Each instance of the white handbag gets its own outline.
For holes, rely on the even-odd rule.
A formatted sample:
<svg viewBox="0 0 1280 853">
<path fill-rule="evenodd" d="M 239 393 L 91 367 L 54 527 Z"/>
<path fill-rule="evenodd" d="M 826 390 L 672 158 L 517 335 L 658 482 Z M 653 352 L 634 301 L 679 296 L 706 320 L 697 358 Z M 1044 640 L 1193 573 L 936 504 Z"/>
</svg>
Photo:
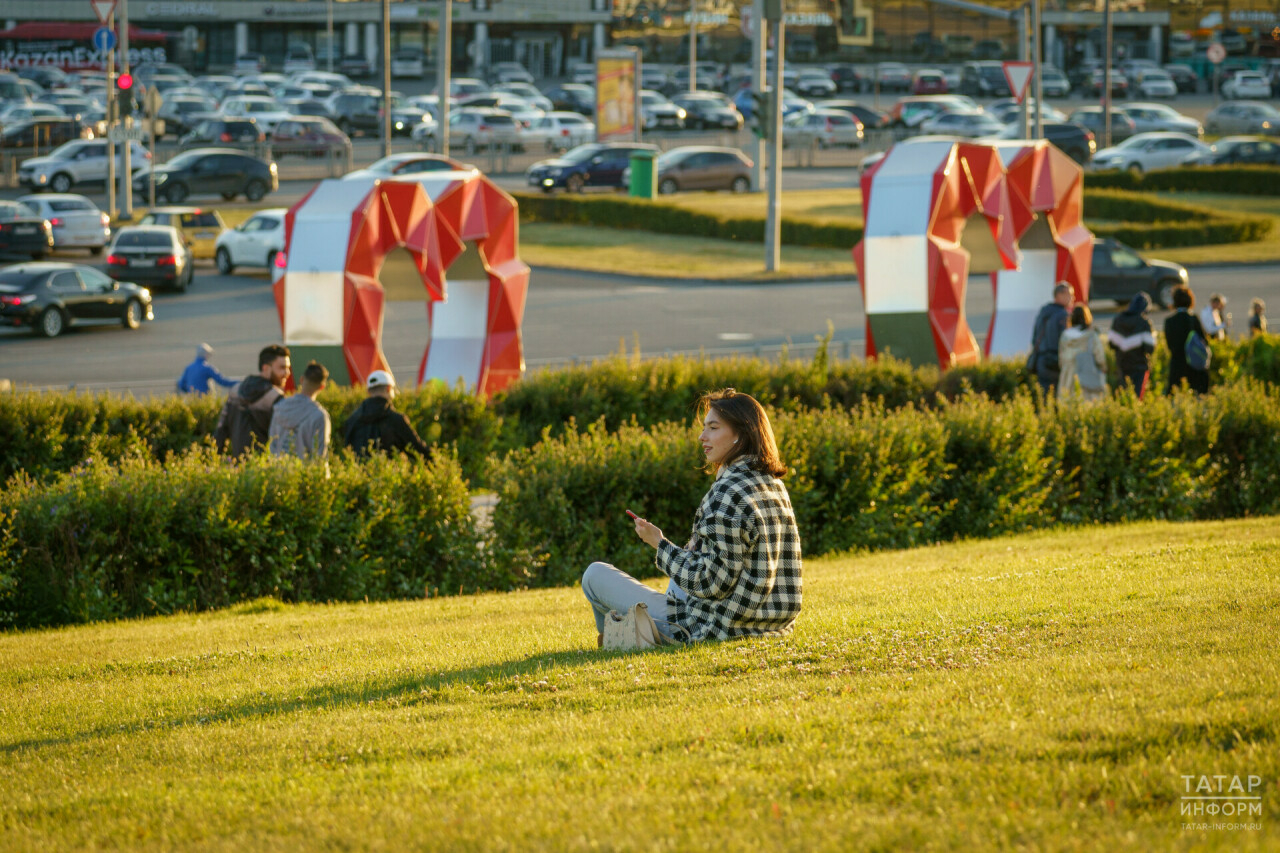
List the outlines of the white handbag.
<svg viewBox="0 0 1280 853">
<path fill-rule="evenodd" d="M 637 603 L 624 614 L 612 609 L 604 619 L 603 650 L 628 651 L 653 648 L 668 642 L 659 631 L 655 622 L 649 614 L 646 603 Z"/>
</svg>

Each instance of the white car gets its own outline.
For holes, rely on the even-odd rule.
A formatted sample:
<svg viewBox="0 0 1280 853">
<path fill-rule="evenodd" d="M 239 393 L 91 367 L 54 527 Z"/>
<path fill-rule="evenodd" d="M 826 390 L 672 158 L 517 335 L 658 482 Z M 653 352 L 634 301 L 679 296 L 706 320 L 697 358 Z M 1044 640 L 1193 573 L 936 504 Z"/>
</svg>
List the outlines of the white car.
<svg viewBox="0 0 1280 853">
<path fill-rule="evenodd" d="M 290 117 L 290 113 L 278 104 L 273 98 L 259 95 L 232 96 L 222 103 L 221 112 L 226 117 L 253 119 L 263 130 L 269 136 L 277 124 Z"/>
<path fill-rule="evenodd" d="M 1202 156 L 1209 151 L 1208 146 L 1187 134 L 1170 132 L 1150 132 L 1135 134 L 1118 145 L 1100 150 L 1095 155 L 1089 166 L 1094 170 L 1122 169 L 1138 172 L 1145 172 L 1155 169 L 1175 167 L 1194 157 Z"/>
<path fill-rule="evenodd" d="M 793 86 L 788 87 L 800 95 L 810 99 L 814 98 L 833 97 L 837 94 L 838 88 L 831 78 L 830 73 L 822 70 L 805 70 L 798 75 Z"/>
<path fill-rule="evenodd" d="M 396 78 L 423 78 L 425 74 L 425 53 L 419 48 L 402 48 L 393 55 L 391 61 L 391 77 Z"/>
<path fill-rule="evenodd" d="M 1133 120 L 1136 131 L 1140 133 L 1166 131 L 1187 134 L 1198 139 L 1204 136 L 1204 128 L 1198 120 L 1182 114 L 1166 104 L 1137 102 L 1128 104 L 1117 105 L 1113 108 L 1122 112 Z"/>
<path fill-rule="evenodd" d="M 532 74 L 520 63 L 512 61 L 495 62 L 492 69 L 491 76 L 496 83 L 523 83 L 531 86 L 534 81 Z"/>
<path fill-rule="evenodd" d="M 488 86 L 482 81 L 476 78 L 460 77 L 451 77 L 450 82 L 450 99 L 455 102 L 475 96 L 481 95 L 489 91 Z"/>
<path fill-rule="evenodd" d="M 525 133 L 527 146 L 542 147 L 549 151 L 565 151 L 581 144 L 594 142 L 596 138 L 595 126 L 591 120 L 578 113 L 566 111 L 556 111 L 547 114 L 533 121 Z"/>
<path fill-rule="evenodd" d="M 522 99 L 527 103 L 548 113 L 555 110 L 551 100 L 538 90 L 532 84 L 515 81 L 496 85 L 490 90 L 494 94 L 509 94 Z"/>
<path fill-rule="evenodd" d="M 285 75 L 294 75 L 316 70 L 316 61 L 310 46 L 304 43 L 296 43 L 288 46 L 283 63 L 283 71 Z"/>
<path fill-rule="evenodd" d="M 1178 92 L 1176 84 L 1170 75 L 1162 69 L 1143 67 L 1138 71 L 1135 82 L 1132 86 L 1131 96 L 1139 96 L 1147 98 L 1173 98 L 1177 96 Z"/>
<path fill-rule="evenodd" d="M 813 143 L 823 149 L 831 147 L 844 146 L 851 148 L 860 147 L 864 138 L 864 131 L 859 121 L 849 113 L 830 109 L 818 109 L 813 112 L 798 111 L 785 118 L 783 125 L 783 147 L 797 146 L 806 147 Z"/>
<path fill-rule="evenodd" d="M 95 254 L 100 253 L 111 240 L 110 217 L 82 194 L 47 194 L 23 196 L 16 200 L 25 204 L 51 223 L 55 248 L 87 247 Z"/>
<path fill-rule="evenodd" d="M 68 193 L 76 184 L 87 183 L 105 184 L 108 173 L 107 141 L 100 139 L 87 140 L 72 140 L 56 148 L 47 156 L 30 158 L 22 162 L 19 169 L 19 182 L 34 191 L 51 190 L 58 193 Z M 139 142 L 135 141 L 130 144 L 132 171 L 151 165 L 151 153 Z M 119 167 L 123 167 L 123 146 L 117 146 L 116 156 Z"/>
<path fill-rule="evenodd" d="M 423 120 L 413 127 L 410 134 L 412 139 L 424 150 L 431 150 L 436 147 L 439 137 L 439 125 L 437 119 L 430 113 L 424 113 Z"/>
<path fill-rule="evenodd" d="M 216 240 L 215 261 L 219 272 L 224 275 L 230 274 L 239 266 L 272 267 L 278 253 L 284 249 L 285 237 L 284 218 L 288 210 L 282 207 L 260 210 L 236 228 L 224 230 Z"/>
<path fill-rule="evenodd" d="M 68 114 L 61 107 L 50 103 L 14 103 L 0 110 L 0 126 L 5 127 L 29 120 L 41 118 L 62 117 Z"/>
<path fill-rule="evenodd" d="M 1259 73 L 1253 72 L 1239 72 L 1222 85 L 1222 93 L 1225 98 L 1232 99 L 1269 99 L 1271 95 L 1270 85 L 1266 77 Z"/>
</svg>

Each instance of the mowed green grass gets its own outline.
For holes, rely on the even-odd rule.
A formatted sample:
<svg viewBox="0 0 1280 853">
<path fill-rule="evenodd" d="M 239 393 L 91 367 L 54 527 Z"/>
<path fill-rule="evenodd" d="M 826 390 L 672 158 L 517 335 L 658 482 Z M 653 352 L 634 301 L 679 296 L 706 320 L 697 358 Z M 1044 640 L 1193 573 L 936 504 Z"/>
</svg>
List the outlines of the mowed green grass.
<svg viewBox="0 0 1280 853">
<path fill-rule="evenodd" d="M 628 654 L 598 652 L 587 606 L 576 588 L 372 605 L 288 606 L 265 600 L 221 612 L 0 636 L 0 832 L 5 850 L 831 850 L 1273 850 L 1280 847 L 1279 661 L 1280 517 L 1216 523 L 1142 525 L 1051 533 L 806 563 L 804 611 L 792 636 Z M 1185 830 L 1180 808 L 1186 776 L 1260 776 L 1261 830 Z"/>
</svg>

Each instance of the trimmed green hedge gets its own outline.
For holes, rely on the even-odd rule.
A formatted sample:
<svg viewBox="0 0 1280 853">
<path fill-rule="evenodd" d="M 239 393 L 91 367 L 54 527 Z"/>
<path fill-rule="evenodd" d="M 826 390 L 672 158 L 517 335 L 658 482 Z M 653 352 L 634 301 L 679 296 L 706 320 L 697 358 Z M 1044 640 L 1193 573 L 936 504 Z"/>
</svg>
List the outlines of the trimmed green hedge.
<svg viewBox="0 0 1280 853">
<path fill-rule="evenodd" d="M 929 411 L 909 407 L 893 412 L 872 404 L 853 411 L 829 410 L 777 415 L 774 420 L 783 458 L 793 469 L 787 481 L 807 554 L 815 555 L 857 548 L 904 547 L 965 537 L 983 537 L 1062 524 L 1225 517 L 1280 512 L 1280 392 L 1251 382 L 1219 389 L 1206 398 L 1185 394 L 1139 402 L 1129 393 L 1098 404 L 1036 407 L 1029 394 L 999 404 L 973 397 Z M 693 428 L 669 424 L 646 430 L 631 425 L 611 433 L 598 424 L 511 454 L 494 480 L 501 497 L 494 515 L 494 534 L 510 548 L 537 556 L 519 567 L 531 570 L 531 585 L 572 584 L 592 560 L 605 560 L 643 575 L 653 552 L 637 540 L 624 512 L 630 508 L 664 529 L 669 539 L 682 543 L 709 478 L 702 473 Z"/>
<path fill-rule="evenodd" d="M 1212 209 L 1181 203 L 1167 202 L 1149 194 L 1122 191 L 1126 188 L 1096 190 L 1091 186 L 1085 190 L 1084 206 L 1086 218 L 1115 221 L 1088 225 L 1098 236 L 1112 236 L 1141 249 L 1258 241 L 1266 238 L 1274 227 L 1272 218 L 1224 215 Z M 764 219 L 731 217 L 691 210 L 672 204 L 612 195 L 517 194 L 522 221 L 589 225 L 758 243 L 764 239 Z M 781 240 L 788 245 L 850 250 L 862 238 L 863 226 L 784 216 L 781 226 Z"/>
<path fill-rule="evenodd" d="M 1232 165 L 1227 166 L 1184 167 L 1165 169 L 1139 174 L 1116 170 L 1085 173 L 1086 202 L 1094 189 L 1115 189 L 1147 192 L 1172 191 L 1218 193 L 1245 195 L 1280 195 L 1280 170 L 1273 166 Z"/>
<path fill-rule="evenodd" d="M 535 371 L 488 402 L 458 390 L 434 384 L 398 395 L 396 403 L 427 442 L 457 456 L 465 477 L 475 485 L 488 482 L 492 468 L 508 450 L 534 445 L 544 434 L 559 435 L 573 423 L 588 424 L 601 420 L 612 431 L 633 420 L 641 426 L 690 420 L 695 399 L 707 390 L 731 386 L 751 394 L 776 411 L 832 407 L 848 409 L 879 399 L 888 410 L 906 406 L 929 407 L 976 392 L 999 402 L 1035 385 L 1018 361 L 999 359 L 941 372 L 935 367 L 914 367 L 887 357 L 875 361 L 830 359 L 823 347 L 813 360 L 784 359 L 780 362 L 749 357 L 719 359 L 678 357 L 643 361 L 620 355 L 588 365 Z M 0 396 L 0 482 L 20 472 L 38 481 L 47 481 L 95 456 L 111 463 L 137 454 L 157 461 L 209 442 L 221 403 L 219 398 L 183 396 L 138 400 L 101 394 L 14 392 Z M 1280 336 L 1270 335 L 1241 342 L 1214 341 L 1211 382 L 1214 386 L 1248 377 L 1280 385 Z M 334 447 L 342 448 L 341 423 L 363 398 L 363 391 L 334 387 L 319 397 L 334 422 Z M 1151 385 L 1159 394 L 1167 374 L 1167 349 L 1157 347 Z M 1113 365 L 1111 376 L 1113 388 L 1119 377 Z"/>
<path fill-rule="evenodd" d="M 329 465 L 305 465 L 293 459 L 250 458 L 242 465 L 230 466 L 202 450 L 162 465 L 133 456 L 116 466 L 93 460 L 48 486 L 15 477 L 0 496 L 0 625 L 38 626 L 206 609 L 269 595 L 291 601 L 391 599 L 516 585 L 523 578 L 492 575 L 471 518 L 468 488 L 455 461 L 446 456 L 426 466 L 405 459 L 377 457 L 360 465 L 339 457 Z"/>
</svg>

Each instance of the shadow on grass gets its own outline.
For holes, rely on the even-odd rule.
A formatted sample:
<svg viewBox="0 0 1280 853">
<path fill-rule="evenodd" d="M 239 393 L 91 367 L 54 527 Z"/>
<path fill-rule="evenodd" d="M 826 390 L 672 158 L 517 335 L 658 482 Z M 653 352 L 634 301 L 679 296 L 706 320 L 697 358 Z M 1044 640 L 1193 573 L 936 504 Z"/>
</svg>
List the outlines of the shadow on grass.
<svg viewBox="0 0 1280 853">
<path fill-rule="evenodd" d="M 265 698 L 216 711 L 179 715 L 169 719 L 152 719 L 144 722 L 98 727 L 69 736 L 23 740 L 0 745 L 0 754 L 11 755 L 44 748 L 80 744 L 114 736 L 140 734 L 161 730 L 239 721 L 270 716 L 404 699 L 413 700 L 402 704 L 418 704 L 428 692 L 454 687 L 469 686 L 481 693 L 493 681 L 504 681 L 512 677 L 546 673 L 549 669 L 569 669 L 612 659 L 621 659 L 644 655 L 678 654 L 688 647 L 671 646 L 642 652 L 608 652 L 596 650 L 569 650 L 532 655 L 526 658 L 444 672 L 409 675 L 379 684 L 335 685 L 312 688 L 290 700 Z"/>
</svg>

